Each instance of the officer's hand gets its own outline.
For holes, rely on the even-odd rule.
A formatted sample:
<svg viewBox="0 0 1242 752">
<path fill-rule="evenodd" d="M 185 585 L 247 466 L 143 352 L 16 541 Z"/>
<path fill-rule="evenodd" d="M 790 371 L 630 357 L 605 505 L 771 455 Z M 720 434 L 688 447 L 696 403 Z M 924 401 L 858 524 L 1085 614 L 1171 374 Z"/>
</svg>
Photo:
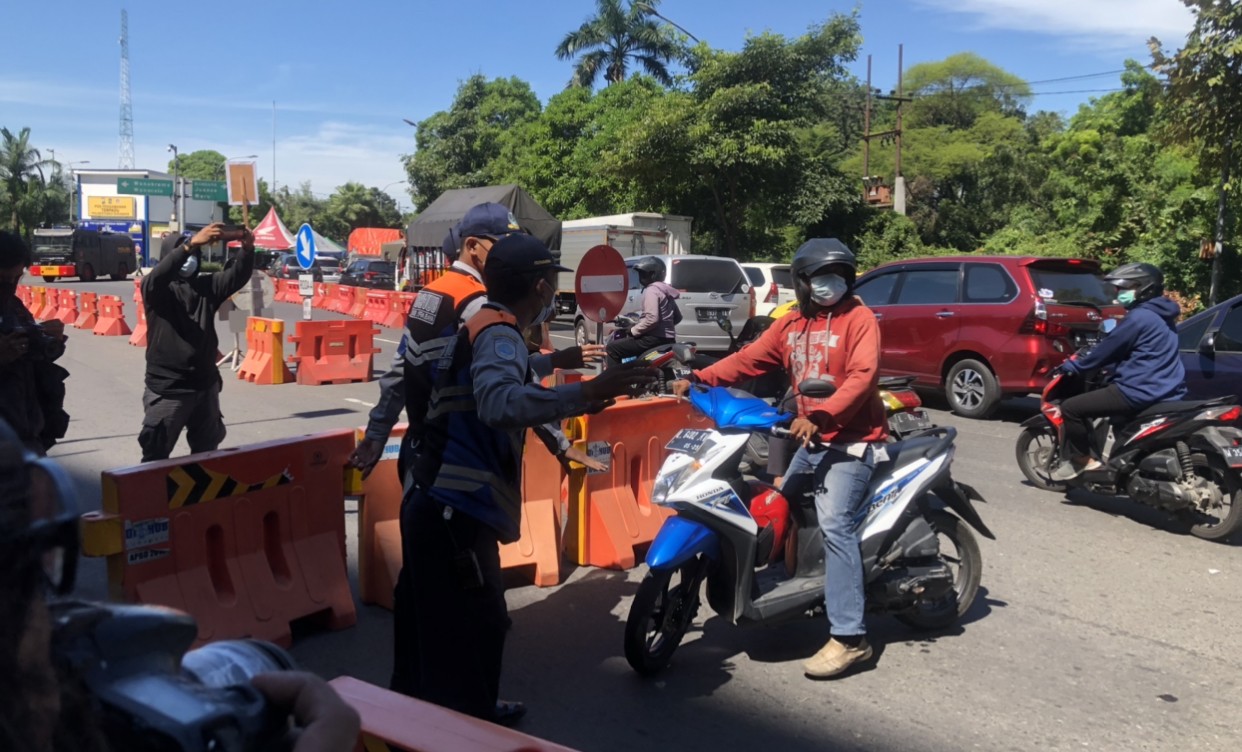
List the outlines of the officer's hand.
<svg viewBox="0 0 1242 752">
<path fill-rule="evenodd" d="M 558 369 L 580 369 L 597 362 L 604 357 L 605 349 L 602 345 L 589 344 L 555 351 L 550 357 L 552 366 Z"/>
<path fill-rule="evenodd" d="M 357 447 L 348 460 L 350 466 L 361 471 L 364 480 L 369 476 L 382 455 L 385 443 L 372 439 L 364 439 Z"/>
<path fill-rule="evenodd" d="M 792 438 L 801 442 L 804 447 L 809 446 L 811 440 L 818 432 L 818 427 L 807 418 L 801 416 L 794 419 L 790 426 L 789 430 Z"/>
<path fill-rule="evenodd" d="M 218 241 L 221 237 L 222 233 L 223 223 L 213 223 L 198 231 L 189 241 L 190 246 L 199 247 L 209 245 Z"/>
<path fill-rule="evenodd" d="M 292 748 L 293 752 L 352 752 L 357 744 L 360 730 L 360 719 L 358 713 L 341 699 L 328 683 L 312 673 L 285 671 L 255 676 L 252 683 L 268 700 L 273 706 L 289 713 L 295 721 L 296 740 Z"/>
<path fill-rule="evenodd" d="M 674 396 L 681 398 L 685 398 L 691 388 L 691 382 L 685 379 L 680 379 L 670 382 L 669 386 Z"/>
<path fill-rule="evenodd" d="M 595 471 L 604 471 L 608 469 L 608 466 L 596 459 L 588 455 L 576 447 L 570 446 L 561 457 L 562 463 L 569 469 L 568 462 L 575 462 Z"/>
<path fill-rule="evenodd" d="M 591 380 L 583 382 L 582 389 L 583 398 L 589 402 L 606 401 L 620 396 L 641 394 L 660 379 L 660 373 L 658 369 L 642 366 L 635 363 L 623 365 L 608 369 Z"/>
<path fill-rule="evenodd" d="M 244 229 L 241 240 L 242 248 L 246 251 L 253 251 L 255 247 L 253 233 L 248 229 Z"/>
</svg>

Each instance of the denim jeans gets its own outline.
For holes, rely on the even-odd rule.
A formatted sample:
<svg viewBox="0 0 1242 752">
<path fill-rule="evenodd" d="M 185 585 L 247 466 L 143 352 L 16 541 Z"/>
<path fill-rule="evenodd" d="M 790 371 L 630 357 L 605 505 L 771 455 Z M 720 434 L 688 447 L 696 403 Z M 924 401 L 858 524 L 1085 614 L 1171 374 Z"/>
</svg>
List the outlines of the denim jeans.
<svg viewBox="0 0 1242 752">
<path fill-rule="evenodd" d="M 837 449 L 809 450 L 805 447 L 799 448 L 791 461 L 785 477 L 786 485 L 796 474 L 812 473 L 816 509 L 825 547 L 825 606 L 832 634 L 842 636 L 862 635 L 866 633 L 864 618 L 865 601 L 864 576 L 859 536 L 855 520 L 858 512 L 866 500 L 866 490 L 875 466 L 874 450 L 869 445 L 860 459 Z"/>
</svg>

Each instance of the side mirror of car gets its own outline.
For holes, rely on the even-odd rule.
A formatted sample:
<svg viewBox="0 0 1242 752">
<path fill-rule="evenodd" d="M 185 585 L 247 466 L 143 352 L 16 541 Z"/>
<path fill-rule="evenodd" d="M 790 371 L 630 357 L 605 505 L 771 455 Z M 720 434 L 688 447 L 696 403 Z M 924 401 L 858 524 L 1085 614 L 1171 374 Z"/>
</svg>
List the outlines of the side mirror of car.
<svg viewBox="0 0 1242 752">
<path fill-rule="evenodd" d="M 804 380 L 798 384 L 798 392 L 804 396 L 816 399 L 822 399 L 830 397 L 836 392 L 837 388 L 835 384 L 823 379 L 813 378 Z"/>
<path fill-rule="evenodd" d="M 1206 332 L 1199 343 L 1198 350 L 1201 355 L 1211 357 L 1215 355 L 1216 349 L 1216 340 L 1217 330 L 1211 329 Z"/>
</svg>

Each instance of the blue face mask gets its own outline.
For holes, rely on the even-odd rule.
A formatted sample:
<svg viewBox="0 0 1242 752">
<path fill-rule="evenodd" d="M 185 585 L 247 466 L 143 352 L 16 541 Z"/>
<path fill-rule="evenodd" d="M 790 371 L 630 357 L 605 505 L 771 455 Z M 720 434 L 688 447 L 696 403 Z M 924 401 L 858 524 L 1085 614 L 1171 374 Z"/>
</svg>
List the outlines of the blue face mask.
<svg viewBox="0 0 1242 752">
<path fill-rule="evenodd" d="M 1136 291 L 1132 290 L 1120 290 L 1117 295 L 1117 302 L 1127 309 L 1131 308 L 1136 303 Z"/>
<path fill-rule="evenodd" d="M 820 306 L 829 307 L 836 304 L 845 294 L 848 288 L 848 283 L 840 276 L 833 273 L 811 277 L 810 284 L 811 299 Z"/>
</svg>

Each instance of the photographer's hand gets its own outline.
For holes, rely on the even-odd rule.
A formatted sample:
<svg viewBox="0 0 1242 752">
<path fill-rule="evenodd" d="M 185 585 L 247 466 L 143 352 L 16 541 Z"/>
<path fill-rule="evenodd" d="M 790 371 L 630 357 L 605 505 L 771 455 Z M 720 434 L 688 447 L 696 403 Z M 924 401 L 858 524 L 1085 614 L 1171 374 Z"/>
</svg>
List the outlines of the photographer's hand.
<svg viewBox="0 0 1242 752">
<path fill-rule="evenodd" d="M 352 752 L 358 741 L 361 723 L 358 713 L 343 701 L 326 681 L 311 673 L 290 671 L 257 675 L 251 682 L 275 706 L 286 710 L 292 715 L 299 730 L 292 752 Z"/>
<path fill-rule="evenodd" d="M 199 230 L 188 242 L 189 246 L 196 248 L 212 244 L 220 240 L 222 232 L 223 223 L 213 223 Z"/>
</svg>

